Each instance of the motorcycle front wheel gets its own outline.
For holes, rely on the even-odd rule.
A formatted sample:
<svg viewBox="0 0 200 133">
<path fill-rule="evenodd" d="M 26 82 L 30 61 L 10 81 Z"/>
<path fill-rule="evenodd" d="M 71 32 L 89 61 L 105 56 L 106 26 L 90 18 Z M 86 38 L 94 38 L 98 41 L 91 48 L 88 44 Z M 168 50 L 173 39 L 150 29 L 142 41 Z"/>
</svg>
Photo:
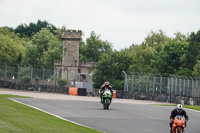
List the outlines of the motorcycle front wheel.
<svg viewBox="0 0 200 133">
<path fill-rule="evenodd" d="M 182 133 L 182 129 L 177 129 L 177 133 Z"/>
<path fill-rule="evenodd" d="M 109 107 L 110 102 L 108 101 L 110 101 L 109 98 L 106 98 L 105 101 L 104 105 L 104 109 L 107 109 L 108 111 Z"/>
</svg>

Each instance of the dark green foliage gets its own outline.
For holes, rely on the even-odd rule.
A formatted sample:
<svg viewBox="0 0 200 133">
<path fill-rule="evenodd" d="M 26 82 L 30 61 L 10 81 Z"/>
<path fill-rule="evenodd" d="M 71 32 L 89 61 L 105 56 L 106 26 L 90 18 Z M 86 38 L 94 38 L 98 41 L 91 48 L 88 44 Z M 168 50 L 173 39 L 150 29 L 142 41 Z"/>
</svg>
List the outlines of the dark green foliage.
<svg viewBox="0 0 200 133">
<path fill-rule="evenodd" d="M 154 67 L 158 70 L 158 72 L 163 73 L 167 73 L 171 74 L 176 72 L 174 71 L 176 71 L 182 66 L 181 62 L 181 58 L 184 54 L 187 48 L 188 44 L 183 42 L 172 42 L 168 44 L 167 44 L 159 54 L 156 59 L 154 63 Z"/>
<path fill-rule="evenodd" d="M 36 83 L 37 82 L 41 79 L 37 76 L 33 78 L 35 79 Z"/>
<path fill-rule="evenodd" d="M 133 64 L 133 62 L 132 58 L 128 56 L 123 52 L 120 52 L 116 51 L 108 54 L 103 55 L 97 64 L 96 69 L 96 73 L 94 74 L 94 78 L 95 86 L 96 88 L 100 88 L 100 87 L 105 81 L 109 81 L 111 85 L 113 88 L 118 89 L 122 89 L 123 87 L 123 82 L 124 76 L 122 72 L 124 69 L 124 71 L 128 71 L 129 66 L 132 64 Z"/>
<path fill-rule="evenodd" d="M 107 41 L 100 40 L 100 35 L 97 35 L 92 31 L 89 38 L 87 38 L 85 42 L 81 39 L 79 50 L 79 61 L 97 62 L 96 69 L 94 76 L 94 82 L 95 88 L 99 88 L 105 81 L 109 81 L 114 89 L 123 89 L 124 76 L 122 70 L 126 72 L 155 73 L 164 73 L 188 76 L 200 76 L 200 30 L 196 33 L 191 33 L 188 37 L 179 32 L 175 33 L 175 38 L 169 37 L 161 29 L 157 32 L 150 32 L 141 44 L 133 45 L 128 48 L 121 51 L 112 51 L 112 44 Z M 54 60 L 62 60 L 62 41 L 60 37 L 63 30 L 67 28 L 58 29 L 54 26 L 46 21 L 37 20 L 39 21 L 36 23 L 30 23 L 29 25 L 23 24 L 20 25 L 15 29 L 7 27 L 0 27 L 0 63 L 15 64 L 13 65 L 20 64 L 20 66 L 29 66 L 30 63 L 34 67 L 41 68 L 41 65 L 48 69 L 53 69 L 54 65 Z M 7 74 L 8 77 L 15 77 L 19 76 L 23 81 L 24 82 L 29 82 L 27 77 L 30 77 L 30 67 L 20 71 L 18 76 L 18 70 L 8 69 Z M 4 77 L 4 69 L 1 68 L 0 75 Z M 33 76 L 33 79 L 38 80 L 38 78 Z M 50 75 L 52 75 L 53 71 Z M 22 38 L 27 37 L 29 38 Z"/>
<path fill-rule="evenodd" d="M 31 37 L 38 32 L 43 28 L 46 28 L 50 30 L 51 32 L 51 33 L 55 34 L 54 30 L 58 29 L 54 26 L 55 25 L 50 24 L 46 21 L 37 20 L 39 21 L 36 23 L 30 23 L 29 25 L 23 24 L 22 24 L 18 26 L 17 27 L 14 31 L 16 32 L 14 33 L 19 33 L 20 37 L 29 37 L 29 38 Z"/>
<path fill-rule="evenodd" d="M 25 39 L 23 38 L 18 37 L 18 35 L 11 31 L 7 28 L 0 28 L 0 62 L 3 63 L 8 63 L 12 64 L 19 63 L 21 61 L 23 54 L 25 51 L 25 46 L 27 43 Z"/>
<path fill-rule="evenodd" d="M 5 74 L 4 69 L 3 71 L 0 67 L 0 77 L 4 77 Z"/>
<path fill-rule="evenodd" d="M 67 80 L 65 79 L 60 78 L 57 80 L 59 85 L 61 86 L 65 86 L 67 84 Z"/>
<path fill-rule="evenodd" d="M 80 41 L 80 51 L 79 49 L 80 55 L 80 61 L 90 61 L 95 62 L 99 61 L 101 55 L 106 54 L 112 52 L 112 44 L 107 41 L 103 41 L 100 39 L 100 35 L 97 35 L 93 32 L 91 32 L 90 37 L 86 39 L 86 43 L 85 43 L 82 41 Z"/>
<path fill-rule="evenodd" d="M 42 64 L 45 68 L 52 69 L 53 69 L 54 61 L 55 60 L 61 60 L 62 58 L 62 43 L 59 38 L 51 33 L 48 29 L 45 28 L 41 30 L 38 33 L 33 36 L 33 38 L 26 47 L 26 51 L 24 60 L 23 61 L 24 64 L 32 64 L 35 66 L 40 67 Z"/>
<path fill-rule="evenodd" d="M 198 59 L 200 59 L 200 30 L 196 33 L 193 32 L 193 34 L 192 32 L 188 40 L 189 45 L 186 51 L 185 55 L 183 59 L 184 67 L 188 68 L 188 69 L 193 71 L 193 69 L 195 65 L 196 64 Z"/>
<path fill-rule="evenodd" d="M 20 83 L 27 84 L 30 82 L 31 78 L 29 75 L 24 75 L 26 76 L 21 77 L 20 81 L 22 82 Z"/>
</svg>

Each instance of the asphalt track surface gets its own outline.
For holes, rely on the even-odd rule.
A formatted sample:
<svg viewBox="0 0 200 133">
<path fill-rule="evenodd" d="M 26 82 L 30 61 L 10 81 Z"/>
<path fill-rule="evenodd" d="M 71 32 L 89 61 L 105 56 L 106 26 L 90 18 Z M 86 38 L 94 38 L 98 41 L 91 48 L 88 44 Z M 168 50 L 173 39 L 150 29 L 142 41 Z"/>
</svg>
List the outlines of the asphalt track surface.
<svg viewBox="0 0 200 133">
<path fill-rule="evenodd" d="M 41 109 L 48 112 L 69 120 L 107 133 L 169 133 L 168 122 L 169 124 L 169 117 L 171 110 L 175 107 L 139 104 L 121 103 L 117 103 L 113 102 L 110 106 L 110 110 L 104 110 L 101 103 L 94 101 L 89 101 L 69 100 L 47 99 L 22 98 L 14 98 L 19 102 L 33 106 Z M 186 128 L 186 133 L 200 133 L 200 112 L 190 110 L 186 110 L 189 116 L 189 120 L 188 124 Z"/>
</svg>

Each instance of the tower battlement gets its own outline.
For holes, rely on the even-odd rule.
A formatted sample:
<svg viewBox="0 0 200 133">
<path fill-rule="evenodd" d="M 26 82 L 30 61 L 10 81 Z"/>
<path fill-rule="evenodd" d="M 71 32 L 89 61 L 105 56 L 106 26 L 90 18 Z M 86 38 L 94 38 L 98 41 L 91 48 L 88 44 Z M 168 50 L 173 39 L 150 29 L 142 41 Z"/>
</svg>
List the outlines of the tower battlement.
<svg viewBox="0 0 200 133">
<path fill-rule="evenodd" d="M 81 40 L 82 32 L 81 30 L 75 31 L 77 30 L 66 30 L 68 31 L 63 31 L 62 35 L 61 36 L 61 37 L 64 41 L 65 39 L 68 40 Z"/>
<path fill-rule="evenodd" d="M 82 67 L 93 67 L 97 64 L 94 62 L 85 62 L 81 61 L 83 62 L 79 62 L 79 66 Z"/>
<path fill-rule="evenodd" d="M 62 61 L 60 60 L 54 60 L 54 66 L 62 66 Z"/>
</svg>

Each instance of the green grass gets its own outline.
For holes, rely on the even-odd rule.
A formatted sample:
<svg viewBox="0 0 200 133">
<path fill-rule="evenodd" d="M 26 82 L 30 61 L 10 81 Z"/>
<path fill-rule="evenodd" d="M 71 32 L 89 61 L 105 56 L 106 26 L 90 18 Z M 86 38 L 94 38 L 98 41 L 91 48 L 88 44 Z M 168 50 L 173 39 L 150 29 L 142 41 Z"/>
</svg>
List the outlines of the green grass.
<svg viewBox="0 0 200 133">
<path fill-rule="evenodd" d="M 184 108 L 192 109 L 195 110 L 200 111 L 200 106 L 198 105 L 183 105 Z M 163 106 L 177 106 L 177 104 L 168 104 L 170 105 L 166 104 L 158 104 L 156 105 Z"/>
<path fill-rule="evenodd" d="M 53 116 L 32 108 L 15 102 L 7 98 L 26 98 L 24 97 L 12 95 L 0 95 L 0 132 L 3 133 L 99 133 L 99 131 L 74 124 L 70 122 L 62 120 Z"/>
</svg>

